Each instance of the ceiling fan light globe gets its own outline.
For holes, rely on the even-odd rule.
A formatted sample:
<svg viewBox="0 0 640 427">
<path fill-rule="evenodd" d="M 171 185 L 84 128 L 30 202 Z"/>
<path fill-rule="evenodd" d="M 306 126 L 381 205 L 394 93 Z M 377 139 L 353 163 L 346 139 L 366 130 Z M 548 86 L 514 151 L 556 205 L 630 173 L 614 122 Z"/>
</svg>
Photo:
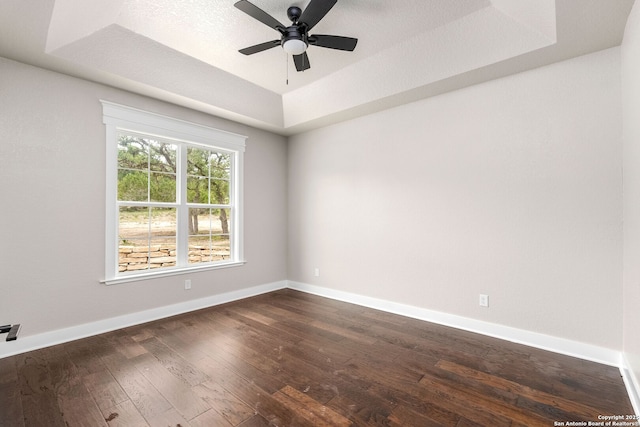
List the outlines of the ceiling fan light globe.
<svg viewBox="0 0 640 427">
<path fill-rule="evenodd" d="M 305 52 L 307 48 L 307 44 L 303 40 L 297 39 L 290 39 L 285 41 L 282 45 L 283 49 L 289 54 L 294 55 L 299 55 Z"/>
</svg>

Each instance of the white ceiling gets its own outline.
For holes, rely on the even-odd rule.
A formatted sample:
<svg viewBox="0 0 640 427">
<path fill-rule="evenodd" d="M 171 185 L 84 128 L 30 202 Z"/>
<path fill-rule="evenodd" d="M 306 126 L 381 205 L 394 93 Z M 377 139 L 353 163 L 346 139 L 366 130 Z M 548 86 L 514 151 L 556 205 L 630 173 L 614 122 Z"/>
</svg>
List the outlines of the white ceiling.
<svg viewBox="0 0 640 427">
<path fill-rule="evenodd" d="M 233 7 L 234 0 L 0 0 L 0 56 L 118 87 L 283 134 L 291 134 L 580 55 L 619 45 L 634 0 L 340 0 L 310 34 L 336 34 L 360 39 L 354 53 L 311 46 L 308 51 L 311 69 L 299 74 L 280 47 L 249 56 L 238 53 L 238 49 L 279 38 L 279 33 Z M 304 9 L 310 0 L 249 0 L 284 24 L 290 24 L 285 11 L 294 4 Z"/>
</svg>

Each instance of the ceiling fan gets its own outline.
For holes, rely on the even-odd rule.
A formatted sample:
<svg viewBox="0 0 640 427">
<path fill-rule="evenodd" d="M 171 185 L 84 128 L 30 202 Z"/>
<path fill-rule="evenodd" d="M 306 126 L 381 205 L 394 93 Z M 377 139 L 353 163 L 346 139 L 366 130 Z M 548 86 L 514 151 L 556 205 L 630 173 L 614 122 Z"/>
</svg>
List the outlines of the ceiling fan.
<svg viewBox="0 0 640 427">
<path fill-rule="evenodd" d="M 346 51 L 354 51 L 358 40 L 355 38 L 331 35 L 323 35 L 317 34 L 311 35 L 307 34 L 329 11 L 337 2 L 337 0 L 311 0 L 304 12 L 297 6 L 288 7 L 287 15 L 292 22 L 291 26 L 284 26 L 280 22 L 258 7 L 246 0 L 242 0 L 235 3 L 235 7 L 246 13 L 255 19 L 281 33 L 281 38 L 252 46 L 239 50 L 241 54 L 249 55 L 264 51 L 279 45 L 288 53 L 291 54 L 297 71 L 303 71 L 311 68 L 306 50 L 310 45 Z"/>
</svg>

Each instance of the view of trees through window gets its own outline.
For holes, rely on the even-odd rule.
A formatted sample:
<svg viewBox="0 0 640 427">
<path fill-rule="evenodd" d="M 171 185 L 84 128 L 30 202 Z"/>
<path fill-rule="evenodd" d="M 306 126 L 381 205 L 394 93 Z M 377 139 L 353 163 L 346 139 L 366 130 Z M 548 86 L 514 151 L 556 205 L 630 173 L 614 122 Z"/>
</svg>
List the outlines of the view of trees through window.
<svg viewBox="0 0 640 427">
<path fill-rule="evenodd" d="M 119 240 L 119 272 L 176 266 L 178 246 L 178 236 L 184 233 L 188 238 L 188 264 L 221 261 L 230 257 L 231 204 L 230 183 L 232 158 L 230 154 L 198 146 L 183 146 L 177 143 L 165 142 L 132 135 L 120 135 L 118 139 L 118 194 L 119 218 L 118 226 Z M 179 230 L 178 219 L 180 212 L 188 217 L 186 230 Z M 180 179 L 186 179 L 186 195 L 180 195 Z M 179 160 L 186 154 L 186 163 Z"/>
</svg>

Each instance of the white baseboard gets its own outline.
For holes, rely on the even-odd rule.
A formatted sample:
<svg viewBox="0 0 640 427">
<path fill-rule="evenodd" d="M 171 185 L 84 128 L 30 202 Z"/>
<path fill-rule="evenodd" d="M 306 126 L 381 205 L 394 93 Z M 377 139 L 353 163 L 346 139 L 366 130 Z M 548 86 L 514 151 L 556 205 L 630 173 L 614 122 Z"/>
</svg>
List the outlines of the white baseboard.
<svg viewBox="0 0 640 427">
<path fill-rule="evenodd" d="M 621 355 L 621 365 L 620 369 L 626 388 L 634 410 L 636 415 L 640 416 L 640 383 L 638 378 L 632 372 L 629 364 L 626 358 L 624 352 Z"/>
<path fill-rule="evenodd" d="M 408 305 L 308 284 L 288 280 L 288 288 L 349 303 L 456 328 L 562 354 L 619 368 L 630 400 L 636 415 L 640 416 L 640 379 L 633 374 L 623 353 L 611 349 L 548 335 L 496 324 Z"/>
<path fill-rule="evenodd" d="M 287 281 L 281 281 L 248 288 L 166 306 L 80 325 L 29 336 L 19 336 L 17 340 L 8 342 L 0 341 L 0 358 L 6 357 L 99 334 L 172 316 L 196 310 L 226 303 L 282 289 L 287 287 Z"/>
<path fill-rule="evenodd" d="M 501 339 L 562 354 L 612 366 L 620 367 L 621 354 L 617 351 L 589 344 L 529 331 L 482 321 L 408 305 L 312 285 L 288 280 L 288 287 L 292 289 L 354 304 L 434 323 Z"/>
<path fill-rule="evenodd" d="M 20 336 L 18 340 L 9 342 L 0 341 L 0 358 L 6 357 L 123 328 L 226 303 L 286 288 L 292 289 L 324 297 L 456 328 L 583 359 L 613 366 L 619 367 L 636 415 L 640 415 L 640 385 L 637 378 L 632 373 L 623 353 L 614 350 L 570 340 L 459 316 L 408 305 L 293 281 L 280 281 L 148 310 L 30 336 Z"/>
</svg>

